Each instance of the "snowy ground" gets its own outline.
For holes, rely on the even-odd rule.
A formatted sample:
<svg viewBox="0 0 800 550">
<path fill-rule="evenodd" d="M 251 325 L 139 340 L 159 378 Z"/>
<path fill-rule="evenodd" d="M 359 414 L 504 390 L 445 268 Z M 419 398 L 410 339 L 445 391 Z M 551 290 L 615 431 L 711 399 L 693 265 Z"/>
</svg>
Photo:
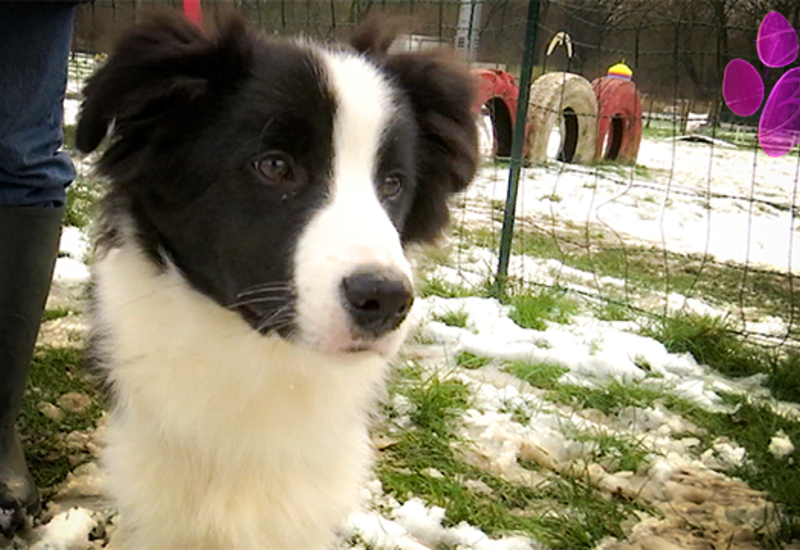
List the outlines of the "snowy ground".
<svg viewBox="0 0 800 550">
<path fill-rule="evenodd" d="M 719 397 L 720 392 L 767 396 L 758 379 L 730 380 L 695 362 L 689 355 L 672 355 L 658 342 L 632 333 L 627 323 L 602 321 L 580 314 L 569 325 L 551 324 L 544 330 L 521 329 L 508 318 L 508 308 L 491 299 L 430 297 L 417 302 L 415 313 L 420 344 L 410 344 L 405 360 L 423 368 L 426 374 L 467 386 L 473 399 L 456 423 L 469 462 L 508 482 L 534 487 L 553 474 L 575 477 L 610 495 L 619 495 L 651 505 L 657 511 L 628 526 L 628 541 L 606 539 L 598 549 L 707 548 L 732 540 L 731 549 L 759 548 L 756 533 L 764 528 L 770 508 L 763 494 L 724 474 L 729 468 L 741 465 L 747 458 L 745 450 L 734 441 L 720 439 L 701 453 L 690 423 L 658 402 L 646 407 L 628 407 L 611 416 L 596 410 L 582 410 L 549 401 L 545 394 L 500 368 L 508 360 L 553 363 L 566 369 L 559 383 L 600 387 L 612 380 L 628 385 L 649 381 L 710 411 L 726 410 Z M 373 479 L 364 489 L 364 506 L 348 518 L 340 548 L 426 550 L 449 548 L 484 550 L 523 550 L 548 548 L 521 534 L 493 537 L 466 523 L 446 527 L 445 509 L 413 496 L 400 500 L 383 492 L 380 481 Z M 85 548 L 100 525 L 108 532 L 113 514 L 98 500 L 103 479 L 91 463 L 70 476 L 51 503 L 50 521 L 34 531 L 35 550 Z M 624 469 L 598 452 L 597 443 L 584 434 L 600 434 L 632 440 L 645 451 L 647 461 L 635 470 Z M 408 417 L 413 405 L 399 392 L 393 396 L 391 406 L 401 414 L 389 422 L 394 431 L 414 429 Z M 781 433 L 774 433 L 770 448 L 773 455 L 791 460 L 795 443 Z M 490 359 L 490 363 L 476 371 L 455 366 L 454 357 L 465 351 Z M 454 310 L 466 315 L 465 327 L 449 326 L 439 319 Z M 788 416 L 800 417 L 796 403 L 781 405 Z M 538 472 L 520 466 L 523 461 L 541 466 Z M 469 480 L 477 490 L 492 490 L 477 481 Z M 433 478 L 442 475 L 433 468 L 423 474 Z M 100 547 L 101 537 L 92 547 Z"/>
<path fill-rule="evenodd" d="M 662 246 L 673 252 L 711 254 L 718 260 L 752 264 L 771 269 L 796 271 L 800 265 L 800 258 L 794 236 L 797 226 L 792 207 L 797 189 L 800 158 L 796 151 L 782 158 L 771 158 L 759 151 L 661 139 L 645 139 L 642 143 L 636 169 L 616 166 L 586 167 L 571 165 L 540 167 L 522 171 L 517 214 L 535 219 L 541 224 L 555 219 L 556 224 L 595 225 L 615 232 L 629 244 L 640 243 Z M 468 192 L 468 198 L 485 201 L 506 201 L 507 171 L 485 168 Z M 477 211 L 470 217 L 477 222 L 486 222 L 488 216 Z"/>
</svg>

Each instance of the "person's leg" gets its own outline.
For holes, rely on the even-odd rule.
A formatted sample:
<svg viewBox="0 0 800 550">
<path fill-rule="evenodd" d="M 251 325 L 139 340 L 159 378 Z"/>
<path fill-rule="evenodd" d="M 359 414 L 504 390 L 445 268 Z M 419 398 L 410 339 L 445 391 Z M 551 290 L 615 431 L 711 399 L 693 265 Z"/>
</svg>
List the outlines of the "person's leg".
<svg viewBox="0 0 800 550">
<path fill-rule="evenodd" d="M 62 144 L 63 99 L 67 80 L 67 71 L 74 7 L 57 3 L 44 3 L 32 2 L 6 3 L 0 2 L 0 204 L 20 206 L 63 206 L 65 201 L 65 188 L 74 179 L 74 169 L 66 154 L 59 151 Z"/>
<path fill-rule="evenodd" d="M 36 513 L 39 507 L 38 491 L 28 471 L 15 424 L 21 405 L 23 392 L 26 386 L 28 370 L 49 288 L 59 244 L 59 231 L 63 208 L 0 206 L 0 533 L 9 537 L 24 525 L 26 518 Z"/>
<path fill-rule="evenodd" d="M 60 149 L 62 142 L 62 109 L 74 7 L 55 3 L 0 3 L 0 534 L 12 536 L 39 507 L 38 492 L 28 470 L 15 426 L 16 419 L 20 409 L 29 366 L 56 259 L 67 186 L 75 175 L 69 159 Z"/>
</svg>

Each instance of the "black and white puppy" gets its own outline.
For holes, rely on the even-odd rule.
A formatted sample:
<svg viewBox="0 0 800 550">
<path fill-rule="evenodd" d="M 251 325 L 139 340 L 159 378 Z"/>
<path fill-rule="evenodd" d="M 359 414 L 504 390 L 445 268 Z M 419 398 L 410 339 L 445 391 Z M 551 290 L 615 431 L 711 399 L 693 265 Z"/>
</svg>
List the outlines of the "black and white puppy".
<svg viewBox="0 0 800 550">
<path fill-rule="evenodd" d="M 387 362 L 395 355 L 407 332 L 406 317 L 413 299 L 412 273 L 404 252 L 407 244 L 433 240 L 448 222 L 447 196 L 465 188 L 476 169 L 476 130 L 470 110 L 474 82 L 465 68 L 437 53 L 386 54 L 387 38 L 369 28 L 356 33 L 352 46 L 332 47 L 301 40 L 283 41 L 254 36 L 235 15 L 223 19 L 214 30 L 202 31 L 180 17 L 166 14 L 130 31 L 86 87 L 76 139 L 82 152 L 93 151 L 109 133 L 109 144 L 98 165 L 111 184 L 102 208 L 96 263 L 93 342 L 115 398 L 104 459 L 111 492 L 124 517 L 123 548 L 326 549 L 332 542 L 335 530 L 355 504 L 370 463 L 368 416 L 378 397 Z"/>
</svg>

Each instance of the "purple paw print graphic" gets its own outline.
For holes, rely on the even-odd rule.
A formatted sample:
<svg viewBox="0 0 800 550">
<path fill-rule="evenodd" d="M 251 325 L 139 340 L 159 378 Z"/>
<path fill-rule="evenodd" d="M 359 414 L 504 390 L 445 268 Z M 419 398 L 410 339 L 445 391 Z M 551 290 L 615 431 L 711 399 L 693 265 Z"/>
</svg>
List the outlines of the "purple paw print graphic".
<svg viewBox="0 0 800 550">
<path fill-rule="evenodd" d="M 800 66 L 788 71 L 779 79 L 767 100 L 759 122 L 758 136 L 761 147 L 768 156 L 777 157 L 784 155 L 800 142 Z M 736 114 L 742 116 L 750 116 L 758 110 L 763 100 L 765 89 L 762 79 L 757 70 L 747 60 L 735 59 L 726 66 L 723 84 L 723 95 L 727 105 Z M 796 61 L 800 49 L 797 34 L 786 18 L 777 12 L 770 12 L 765 16 L 759 29 L 757 40 L 757 49 L 761 63 L 770 68 L 784 67 Z"/>
</svg>

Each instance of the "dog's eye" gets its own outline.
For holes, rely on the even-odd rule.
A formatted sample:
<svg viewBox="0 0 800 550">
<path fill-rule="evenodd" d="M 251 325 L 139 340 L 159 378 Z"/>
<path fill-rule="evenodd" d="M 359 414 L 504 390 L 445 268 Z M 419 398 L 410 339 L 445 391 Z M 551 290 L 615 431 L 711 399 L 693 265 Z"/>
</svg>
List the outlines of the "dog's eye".
<svg viewBox="0 0 800 550">
<path fill-rule="evenodd" d="M 379 184 L 378 191 L 379 196 L 382 200 L 394 198 L 399 195 L 403 188 L 404 184 L 403 177 L 397 174 L 393 174 L 384 177 Z"/>
<path fill-rule="evenodd" d="M 283 153 L 270 153 L 255 162 L 253 166 L 257 172 L 266 183 L 273 184 L 279 184 L 293 179 L 293 172 L 292 161 L 290 157 Z"/>
</svg>

